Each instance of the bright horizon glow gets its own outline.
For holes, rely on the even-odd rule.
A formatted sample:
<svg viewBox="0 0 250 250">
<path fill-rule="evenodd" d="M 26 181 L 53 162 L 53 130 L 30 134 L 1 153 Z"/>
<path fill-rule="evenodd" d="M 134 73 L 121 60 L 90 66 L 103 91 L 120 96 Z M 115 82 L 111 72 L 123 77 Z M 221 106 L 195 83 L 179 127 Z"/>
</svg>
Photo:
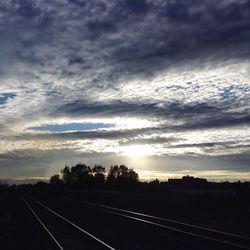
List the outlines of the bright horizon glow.
<svg viewBox="0 0 250 250">
<path fill-rule="evenodd" d="M 135 168 L 134 170 L 139 174 L 139 177 L 141 181 L 151 181 L 157 179 L 160 181 L 167 181 L 170 179 L 176 178 L 179 179 L 187 175 L 196 177 L 200 178 L 204 178 L 208 180 L 208 181 L 217 182 L 230 181 L 228 182 L 243 181 L 250 181 L 250 176 L 249 172 L 245 171 L 245 172 L 230 171 L 226 170 L 220 171 L 215 170 L 205 171 L 191 171 L 187 170 L 175 171 L 165 171 L 143 170 Z M 16 178 L 5 178 L 2 180 L 6 180 L 10 183 L 14 183 L 16 181 L 26 181 L 23 183 L 25 183 L 30 180 L 33 182 L 36 180 L 38 181 L 42 180 L 45 181 L 49 181 L 50 178 L 52 174 L 59 174 L 60 176 L 60 173 L 54 172 L 47 176 L 20 176 Z M 106 167 L 106 171 L 108 171 L 108 167 Z"/>
<path fill-rule="evenodd" d="M 145 170 L 141 170 L 135 169 L 135 171 L 139 173 L 140 180 L 145 181 L 151 181 L 157 179 L 161 181 L 166 181 L 169 179 L 175 178 L 179 179 L 187 175 L 196 177 L 200 178 L 204 178 L 208 180 L 209 181 L 221 182 L 222 181 L 228 181 L 233 182 L 241 180 L 242 181 L 249 181 L 250 179 L 250 175 L 248 171 L 242 172 L 223 170 L 208 170 L 204 171 L 200 170 L 201 171 L 197 170 L 189 171 L 191 170 L 172 171 L 168 171 L 162 172 L 163 171 Z"/>
</svg>

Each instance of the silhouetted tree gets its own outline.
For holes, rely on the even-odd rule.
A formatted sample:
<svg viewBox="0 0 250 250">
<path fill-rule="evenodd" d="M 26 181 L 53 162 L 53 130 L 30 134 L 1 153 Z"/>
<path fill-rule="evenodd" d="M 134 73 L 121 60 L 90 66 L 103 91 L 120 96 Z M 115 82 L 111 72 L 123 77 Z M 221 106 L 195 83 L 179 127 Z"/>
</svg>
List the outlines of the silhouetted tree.
<svg viewBox="0 0 250 250">
<path fill-rule="evenodd" d="M 125 189 L 129 189 L 133 188 L 133 187 L 139 180 L 138 174 L 132 169 L 128 169 L 125 165 L 121 165 L 119 169 L 119 174 L 117 178 L 117 184 L 118 188 Z"/>
<path fill-rule="evenodd" d="M 71 174 L 70 167 L 69 168 L 66 164 L 65 167 L 61 170 L 62 176 L 62 180 L 64 184 L 68 185 L 73 184 L 72 182 L 72 178 Z"/>
<path fill-rule="evenodd" d="M 79 187 L 85 188 L 87 187 L 91 187 L 92 182 L 93 178 L 92 172 L 91 168 L 84 164 L 83 164 L 80 163 L 75 166 L 71 167 L 71 174 L 72 184 L 74 184 Z"/>
<path fill-rule="evenodd" d="M 159 191 L 160 189 L 160 181 L 157 179 L 150 181 L 148 184 L 150 190 L 155 191 Z"/>
<path fill-rule="evenodd" d="M 63 184 L 69 185 L 76 188 L 101 188 L 106 186 L 110 188 L 126 189 L 130 189 L 134 187 L 139 181 L 139 177 L 137 173 L 133 169 L 129 169 L 126 165 L 119 165 L 111 166 L 106 179 L 106 173 L 105 168 L 100 165 L 95 165 L 92 169 L 88 166 L 79 162 L 77 165 L 71 167 L 71 168 L 66 165 L 61 171 L 62 175 L 62 180 Z M 55 175 L 51 177 L 51 183 L 59 183 L 60 181 L 59 175 Z"/>
<path fill-rule="evenodd" d="M 54 185 L 58 185 L 62 184 L 62 180 L 61 180 L 59 175 L 57 174 L 52 176 L 51 176 L 50 180 L 50 184 Z"/>
<path fill-rule="evenodd" d="M 8 181 L 6 180 L 1 180 L 0 178 L 0 190 L 4 190 L 8 188 Z"/>
<path fill-rule="evenodd" d="M 119 169 L 117 165 L 113 166 L 111 166 L 109 172 L 108 171 L 107 183 L 108 187 L 113 188 L 117 185 L 116 184 L 117 177 L 119 174 Z"/>
<path fill-rule="evenodd" d="M 105 180 L 105 168 L 100 165 L 96 165 L 92 168 L 93 180 L 93 186 L 96 188 L 100 188 L 104 186 Z"/>
<path fill-rule="evenodd" d="M 133 188 L 138 181 L 139 181 L 139 177 L 137 173 L 132 169 L 127 168 L 126 165 L 120 165 L 119 167 L 117 166 L 111 166 L 110 169 L 107 179 L 107 185 L 112 188 L 114 188 L 116 187 L 120 189 L 128 189 Z"/>
</svg>

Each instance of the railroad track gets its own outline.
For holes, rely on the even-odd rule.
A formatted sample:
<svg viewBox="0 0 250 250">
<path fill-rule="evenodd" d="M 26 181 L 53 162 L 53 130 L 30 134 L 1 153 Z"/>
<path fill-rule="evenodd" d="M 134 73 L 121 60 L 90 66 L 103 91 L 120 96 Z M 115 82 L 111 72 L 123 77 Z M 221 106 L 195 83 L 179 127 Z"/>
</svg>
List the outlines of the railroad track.
<svg viewBox="0 0 250 250">
<path fill-rule="evenodd" d="M 68 201 L 81 203 L 87 206 L 90 206 L 109 214 L 116 216 L 122 217 L 127 220 L 132 220 L 138 223 L 148 224 L 152 227 L 157 227 L 167 231 L 171 231 L 189 238 L 197 239 L 207 241 L 213 242 L 219 246 L 219 249 L 245 249 L 250 249 L 250 237 L 226 232 L 213 229 L 190 224 L 178 221 L 137 212 L 86 201 L 74 199 L 67 199 Z M 26 204 L 34 215 L 43 223 L 50 220 L 50 223 L 45 225 L 45 229 L 50 235 L 60 249 L 105 249 L 114 249 L 112 247 L 88 232 L 78 226 L 36 199 L 29 197 L 29 202 L 24 200 Z M 64 240 L 65 235 L 69 235 L 67 241 Z M 49 213 L 52 218 L 47 218 Z M 44 215 L 45 210 L 47 215 Z M 92 238 L 91 244 L 89 243 Z M 67 224 L 67 227 L 64 225 Z M 69 233 L 67 233 L 69 229 Z"/>
<path fill-rule="evenodd" d="M 250 237 L 242 235 L 230 233 L 226 232 L 205 227 L 203 227 L 179 221 L 169 219 L 146 214 L 133 211 L 109 206 L 97 203 L 73 199 L 69 199 L 69 200 L 81 202 L 81 203 L 101 209 L 106 212 L 132 220 L 143 223 L 162 228 L 162 229 L 169 230 L 188 236 L 215 242 L 222 245 L 231 247 L 237 249 L 250 249 Z"/>
<path fill-rule="evenodd" d="M 30 197 L 24 198 L 23 196 L 22 198 L 27 207 L 44 229 L 48 234 L 55 244 L 55 248 L 62 250 L 79 250 L 85 249 L 92 250 L 100 250 L 105 249 L 116 250 L 114 248 L 97 237 L 89 232 L 85 230 L 55 211 L 38 201 Z"/>
</svg>

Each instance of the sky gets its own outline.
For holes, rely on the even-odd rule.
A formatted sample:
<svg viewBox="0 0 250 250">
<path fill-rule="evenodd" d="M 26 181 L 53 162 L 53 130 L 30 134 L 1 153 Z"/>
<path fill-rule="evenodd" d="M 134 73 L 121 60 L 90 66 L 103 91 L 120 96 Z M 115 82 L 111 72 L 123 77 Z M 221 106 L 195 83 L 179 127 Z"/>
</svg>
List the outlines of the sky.
<svg viewBox="0 0 250 250">
<path fill-rule="evenodd" d="M 0 178 L 20 179 L 25 178 L 46 178 L 60 171 L 66 164 L 70 166 L 82 162 L 90 165 L 101 164 L 105 167 L 116 164 L 125 164 L 138 172 L 141 179 L 149 180 L 156 178 L 163 180 L 188 174 L 215 180 L 250 180 L 250 0 L 118 0 L 114 1 L 106 0 L 5 0 L 0 3 Z"/>
</svg>

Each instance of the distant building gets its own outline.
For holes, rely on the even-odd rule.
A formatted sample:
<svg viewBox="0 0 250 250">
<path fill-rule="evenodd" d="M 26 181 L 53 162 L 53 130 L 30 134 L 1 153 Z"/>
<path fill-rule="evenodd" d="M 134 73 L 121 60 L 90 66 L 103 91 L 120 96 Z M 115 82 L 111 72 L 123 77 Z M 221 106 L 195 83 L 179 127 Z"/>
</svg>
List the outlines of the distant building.
<svg viewBox="0 0 250 250">
<path fill-rule="evenodd" d="M 195 177 L 187 175 L 188 176 L 184 176 L 180 179 L 175 178 L 171 179 L 168 180 L 169 185 L 178 188 L 195 188 L 206 185 L 208 183 L 206 179 L 200 178 Z"/>
</svg>

